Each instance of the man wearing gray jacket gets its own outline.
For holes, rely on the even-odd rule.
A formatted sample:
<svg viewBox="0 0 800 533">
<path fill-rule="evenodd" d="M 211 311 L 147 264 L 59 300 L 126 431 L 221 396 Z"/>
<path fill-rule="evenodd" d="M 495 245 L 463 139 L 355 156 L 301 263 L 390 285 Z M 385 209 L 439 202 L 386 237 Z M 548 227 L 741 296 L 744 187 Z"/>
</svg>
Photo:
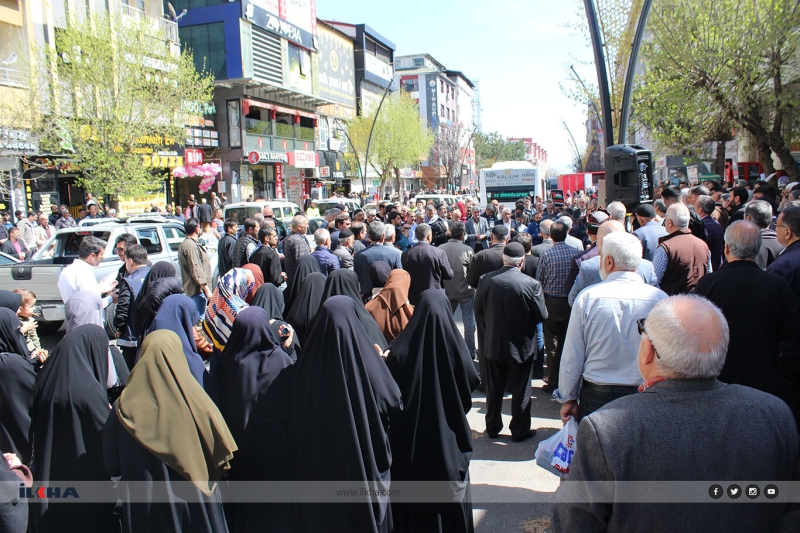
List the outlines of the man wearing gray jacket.
<svg viewBox="0 0 800 533">
<path fill-rule="evenodd" d="M 464 337 L 471 356 L 474 360 L 476 356 L 475 336 L 476 324 L 473 307 L 475 290 L 468 284 L 467 275 L 474 253 L 471 247 L 464 244 L 465 230 L 465 224 L 459 221 L 454 223 L 451 229 L 451 239 L 439 247 L 446 254 L 454 276 L 449 280 L 444 280 L 444 286 L 445 292 L 450 302 L 453 314 L 460 305 L 464 327 Z"/>
<path fill-rule="evenodd" d="M 744 386 L 724 384 L 716 379 L 725 363 L 729 340 L 729 328 L 724 314 L 709 301 L 697 295 L 677 295 L 659 302 L 639 325 L 641 336 L 637 361 L 643 381 L 637 393 L 615 400 L 581 420 L 569 472 L 558 490 L 552 516 L 553 532 L 602 531 L 612 532 L 741 531 L 798 531 L 797 510 L 788 504 L 788 482 L 797 479 L 800 445 L 793 416 L 788 406 L 775 396 Z M 682 488 L 681 482 L 703 481 L 698 490 Z M 646 491 L 639 484 L 626 482 L 659 482 Z M 675 503 L 663 503 L 675 497 Z"/>
</svg>

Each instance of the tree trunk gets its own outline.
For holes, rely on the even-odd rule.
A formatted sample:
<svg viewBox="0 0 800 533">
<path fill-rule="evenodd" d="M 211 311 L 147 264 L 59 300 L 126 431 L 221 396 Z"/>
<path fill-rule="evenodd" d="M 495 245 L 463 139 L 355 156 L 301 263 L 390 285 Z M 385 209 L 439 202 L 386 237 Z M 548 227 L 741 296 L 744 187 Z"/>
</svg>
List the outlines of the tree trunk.
<svg viewBox="0 0 800 533">
<path fill-rule="evenodd" d="M 764 174 L 769 175 L 775 172 L 774 164 L 772 158 L 772 151 L 766 136 L 756 135 L 757 148 L 761 164 L 762 164 Z"/>
<path fill-rule="evenodd" d="M 725 169 L 726 141 L 717 141 L 716 153 L 715 162 L 715 167 L 714 172 L 722 177 L 725 182 L 725 174 L 724 176 Z"/>
<path fill-rule="evenodd" d="M 800 181 L 800 172 L 797 167 L 794 159 L 789 148 L 786 144 L 784 137 L 778 133 L 772 132 L 769 136 L 769 145 L 776 154 L 784 167 L 784 170 L 789 178 L 790 182 Z M 773 167 L 772 172 L 766 172 L 766 166 L 764 171 L 768 175 L 775 171 Z"/>
</svg>

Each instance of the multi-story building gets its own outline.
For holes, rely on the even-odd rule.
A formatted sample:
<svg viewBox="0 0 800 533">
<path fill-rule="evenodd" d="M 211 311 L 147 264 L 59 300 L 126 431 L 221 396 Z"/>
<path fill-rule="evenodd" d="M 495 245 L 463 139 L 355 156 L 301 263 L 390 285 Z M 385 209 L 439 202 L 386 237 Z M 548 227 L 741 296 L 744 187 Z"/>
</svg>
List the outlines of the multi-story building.
<svg viewBox="0 0 800 533">
<path fill-rule="evenodd" d="M 525 147 L 525 161 L 530 162 L 533 166 L 539 170 L 539 176 L 545 176 L 547 172 L 547 152 L 544 148 L 533 142 L 532 138 L 509 138 L 508 142 L 521 142 Z"/>
<path fill-rule="evenodd" d="M 32 126 L 14 110 L 28 98 L 30 71 L 35 69 L 38 58 L 31 56 L 31 50 L 58 43 L 58 30 L 66 27 L 67 17 L 83 17 L 89 14 L 112 12 L 121 16 L 123 25 L 128 20 L 147 21 L 153 30 L 153 35 L 160 36 L 167 58 L 180 52 L 177 22 L 166 18 L 161 0 L 139 0 L 95 2 L 80 2 L 73 0 L 0 0 L 0 101 L 3 112 L 0 116 L 0 172 L 11 178 L 8 184 L 11 194 L 5 195 L 0 202 L 0 209 L 19 210 L 42 210 L 48 213 L 51 202 L 67 204 L 76 214 L 84 199 L 84 190 L 75 183 L 82 170 L 78 161 L 68 154 L 40 153 L 38 140 L 28 129 Z M 163 172 L 181 163 L 183 143 L 170 141 L 169 145 L 141 144 L 142 164 L 151 168 Z M 162 157 L 152 158 L 152 155 L 169 154 Z"/>
<path fill-rule="evenodd" d="M 474 185 L 473 106 L 472 102 L 474 85 L 462 72 L 447 69 L 429 54 L 396 56 L 395 67 L 401 79 L 401 89 L 407 91 L 418 103 L 422 120 L 434 133 L 435 140 L 431 155 L 421 166 L 423 178 L 422 186 L 429 188 L 443 188 L 449 186 L 464 188 Z"/>
</svg>

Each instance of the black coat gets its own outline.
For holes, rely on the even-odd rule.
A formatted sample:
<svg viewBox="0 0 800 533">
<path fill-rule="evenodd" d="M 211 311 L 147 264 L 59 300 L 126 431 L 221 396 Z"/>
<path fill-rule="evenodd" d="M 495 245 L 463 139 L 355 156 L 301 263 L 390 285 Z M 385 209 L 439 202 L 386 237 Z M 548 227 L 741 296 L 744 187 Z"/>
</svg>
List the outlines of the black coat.
<svg viewBox="0 0 800 533">
<path fill-rule="evenodd" d="M 279 288 L 283 283 L 283 279 L 281 275 L 281 264 L 280 257 L 277 251 L 266 245 L 263 245 L 251 255 L 249 262 L 256 265 L 261 269 L 265 283 L 270 283 Z"/>
<path fill-rule="evenodd" d="M 218 244 L 217 255 L 218 253 L 218 271 L 220 277 L 224 276 L 227 272 L 233 268 L 233 253 L 237 240 L 234 236 L 227 234 L 223 235 Z"/>
<path fill-rule="evenodd" d="M 19 259 L 19 255 L 16 250 L 16 249 L 10 239 L 0 245 L 0 251 L 11 256 Z M 29 256 L 29 251 L 21 240 L 17 240 L 21 250 L 25 255 L 23 260 L 27 261 L 31 259 Z"/>
<path fill-rule="evenodd" d="M 452 279 L 453 272 L 445 251 L 435 247 L 426 242 L 421 242 L 416 246 L 408 250 L 402 254 L 401 261 L 404 270 L 409 273 L 411 280 L 408 296 L 411 304 L 416 305 L 422 292 L 429 288 L 444 289 L 443 281 Z"/>
<path fill-rule="evenodd" d="M 474 255 L 467 272 L 467 282 L 471 287 L 476 288 L 481 277 L 485 274 L 499 270 L 503 266 L 502 257 L 505 244 L 501 243 L 494 243 L 487 249 L 480 251 Z"/>
<path fill-rule="evenodd" d="M 722 382 L 749 386 L 787 399 L 787 385 L 778 370 L 779 341 L 800 340 L 800 317 L 792 291 L 785 279 L 773 274 L 762 271 L 754 261 L 736 261 L 726 265 L 717 272 L 706 275 L 698 282 L 695 293 L 706 297 L 721 309 L 729 324 L 730 338 L 726 362 L 718 379 Z"/>
<path fill-rule="evenodd" d="M 195 214 L 201 223 L 207 222 L 208 223 L 212 222 L 213 216 L 213 210 L 211 205 L 207 203 L 201 203 L 196 206 L 195 210 Z"/>
<path fill-rule="evenodd" d="M 543 290 L 539 282 L 522 273 L 517 267 L 505 266 L 498 271 L 489 273 L 484 276 L 476 292 L 474 306 L 476 321 L 483 324 L 485 329 L 484 357 L 491 360 L 524 362 L 536 353 L 536 325 L 547 318 L 548 314 L 545 306 Z"/>
</svg>

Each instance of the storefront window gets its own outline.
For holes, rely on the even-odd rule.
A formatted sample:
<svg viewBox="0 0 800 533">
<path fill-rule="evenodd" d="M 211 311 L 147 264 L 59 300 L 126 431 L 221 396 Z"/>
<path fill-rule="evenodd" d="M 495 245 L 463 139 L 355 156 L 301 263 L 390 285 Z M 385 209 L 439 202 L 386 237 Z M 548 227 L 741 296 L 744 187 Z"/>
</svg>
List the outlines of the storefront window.
<svg viewBox="0 0 800 533">
<path fill-rule="evenodd" d="M 239 102 L 238 100 L 231 100 L 227 102 L 229 148 L 238 148 L 242 146 L 241 131 L 241 120 Z"/>
<path fill-rule="evenodd" d="M 320 117 L 318 121 L 319 149 L 326 150 L 328 145 L 329 131 L 329 125 L 327 117 Z"/>
</svg>

